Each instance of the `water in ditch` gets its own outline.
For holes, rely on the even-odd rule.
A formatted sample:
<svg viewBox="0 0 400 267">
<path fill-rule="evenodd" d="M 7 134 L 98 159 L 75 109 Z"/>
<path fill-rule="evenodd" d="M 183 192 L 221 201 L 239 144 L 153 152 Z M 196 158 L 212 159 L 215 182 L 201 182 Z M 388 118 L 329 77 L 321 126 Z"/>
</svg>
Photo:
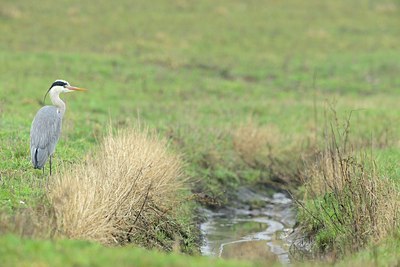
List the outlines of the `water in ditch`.
<svg viewBox="0 0 400 267">
<path fill-rule="evenodd" d="M 204 238 L 204 243 L 201 249 L 203 255 L 225 258 L 243 259 L 252 260 L 277 260 L 284 264 L 290 264 L 289 250 L 290 244 L 288 237 L 295 223 L 295 213 L 292 200 L 282 193 L 275 193 L 268 197 L 264 196 L 249 189 L 243 188 L 238 193 L 241 200 L 241 204 L 234 208 L 227 208 L 214 211 L 203 209 L 202 211 L 206 217 L 206 221 L 200 225 Z M 256 209 L 249 203 L 258 203 Z"/>
</svg>

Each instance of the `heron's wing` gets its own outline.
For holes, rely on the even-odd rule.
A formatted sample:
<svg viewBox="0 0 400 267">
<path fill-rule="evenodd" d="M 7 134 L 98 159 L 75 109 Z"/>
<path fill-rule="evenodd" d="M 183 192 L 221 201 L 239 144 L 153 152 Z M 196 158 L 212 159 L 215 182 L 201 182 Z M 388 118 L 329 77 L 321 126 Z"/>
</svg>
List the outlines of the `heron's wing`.
<svg viewBox="0 0 400 267">
<path fill-rule="evenodd" d="M 30 136 L 31 140 L 31 149 L 34 148 L 47 149 L 50 155 L 52 154 L 57 143 L 60 135 L 62 118 L 56 107 L 52 106 L 45 106 L 39 110 L 34 119 L 32 123 Z"/>
</svg>

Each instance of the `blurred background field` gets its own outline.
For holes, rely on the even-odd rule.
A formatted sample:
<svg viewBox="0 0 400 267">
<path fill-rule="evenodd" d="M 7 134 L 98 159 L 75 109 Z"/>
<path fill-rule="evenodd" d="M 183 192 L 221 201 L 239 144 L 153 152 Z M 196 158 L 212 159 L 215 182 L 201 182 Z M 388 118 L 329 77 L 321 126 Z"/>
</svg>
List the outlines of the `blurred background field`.
<svg viewBox="0 0 400 267">
<path fill-rule="evenodd" d="M 32 120 L 48 87 L 56 79 L 65 79 L 73 85 L 89 88 L 90 92 L 64 96 L 67 106 L 62 135 L 55 154 L 56 168 L 62 163 L 72 166 L 82 160 L 99 143 L 106 131 L 108 122 L 117 128 L 130 127 L 140 120 L 171 140 L 173 149 L 183 154 L 187 164 L 185 172 L 192 179 L 191 190 L 195 192 L 205 192 L 224 202 L 228 189 L 264 179 L 262 171 L 238 160 L 233 143 L 236 129 L 251 122 L 257 127 L 273 129 L 272 151 L 295 154 L 294 143 L 311 144 L 323 128 L 326 107 L 333 106 L 341 119 L 347 117 L 352 110 L 351 133 L 354 142 L 373 149 L 382 172 L 400 184 L 399 148 L 400 116 L 399 96 L 400 88 L 400 2 L 395 0 L 381 1 L 368 0 L 336 1 L 299 0 L 203 1 L 178 0 L 134 1 L 50 1 L 2 0 L 0 7 L 0 202 L 2 208 L 11 211 L 23 205 L 34 203 L 42 192 L 31 185 L 41 180 L 40 172 L 32 170 L 29 158 L 29 131 Z"/>
</svg>

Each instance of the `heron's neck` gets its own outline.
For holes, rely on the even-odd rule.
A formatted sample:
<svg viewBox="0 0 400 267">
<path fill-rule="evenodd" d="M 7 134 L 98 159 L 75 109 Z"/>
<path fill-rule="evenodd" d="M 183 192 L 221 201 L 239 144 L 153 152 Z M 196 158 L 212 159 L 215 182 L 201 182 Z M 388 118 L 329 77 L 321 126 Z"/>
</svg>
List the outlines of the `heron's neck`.
<svg viewBox="0 0 400 267">
<path fill-rule="evenodd" d="M 53 105 L 57 107 L 61 115 L 62 118 L 65 112 L 66 108 L 66 107 L 65 103 L 60 99 L 59 94 L 60 93 L 53 93 L 55 94 L 50 94 L 50 98 Z"/>
</svg>

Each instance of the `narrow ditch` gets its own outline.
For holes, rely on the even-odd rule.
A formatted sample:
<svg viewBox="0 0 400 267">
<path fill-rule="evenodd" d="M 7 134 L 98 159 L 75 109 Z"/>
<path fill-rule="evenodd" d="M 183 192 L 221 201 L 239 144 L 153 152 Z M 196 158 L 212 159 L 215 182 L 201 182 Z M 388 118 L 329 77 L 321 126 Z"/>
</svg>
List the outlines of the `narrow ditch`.
<svg viewBox="0 0 400 267">
<path fill-rule="evenodd" d="M 290 249 L 290 241 L 288 237 L 293 230 L 296 215 L 293 202 L 285 194 L 276 192 L 269 196 L 264 195 L 248 188 L 241 188 L 238 192 L 238 197 L 239 201 L 233 207 L 229 207 L 217 210 L 202 209 L 202 213 L 206 216 L 206 221 L 201 224 L 201 230 L 204 237 L 204 241 L 201 251 L 203 255 L 232 259 L 263 260 L 267 259 L 272 260 L 278 260 L 283 264 L 290 264 L 289 247 Z M 254 208 L 254 203 L 258 204 Z"/>
</svg>

